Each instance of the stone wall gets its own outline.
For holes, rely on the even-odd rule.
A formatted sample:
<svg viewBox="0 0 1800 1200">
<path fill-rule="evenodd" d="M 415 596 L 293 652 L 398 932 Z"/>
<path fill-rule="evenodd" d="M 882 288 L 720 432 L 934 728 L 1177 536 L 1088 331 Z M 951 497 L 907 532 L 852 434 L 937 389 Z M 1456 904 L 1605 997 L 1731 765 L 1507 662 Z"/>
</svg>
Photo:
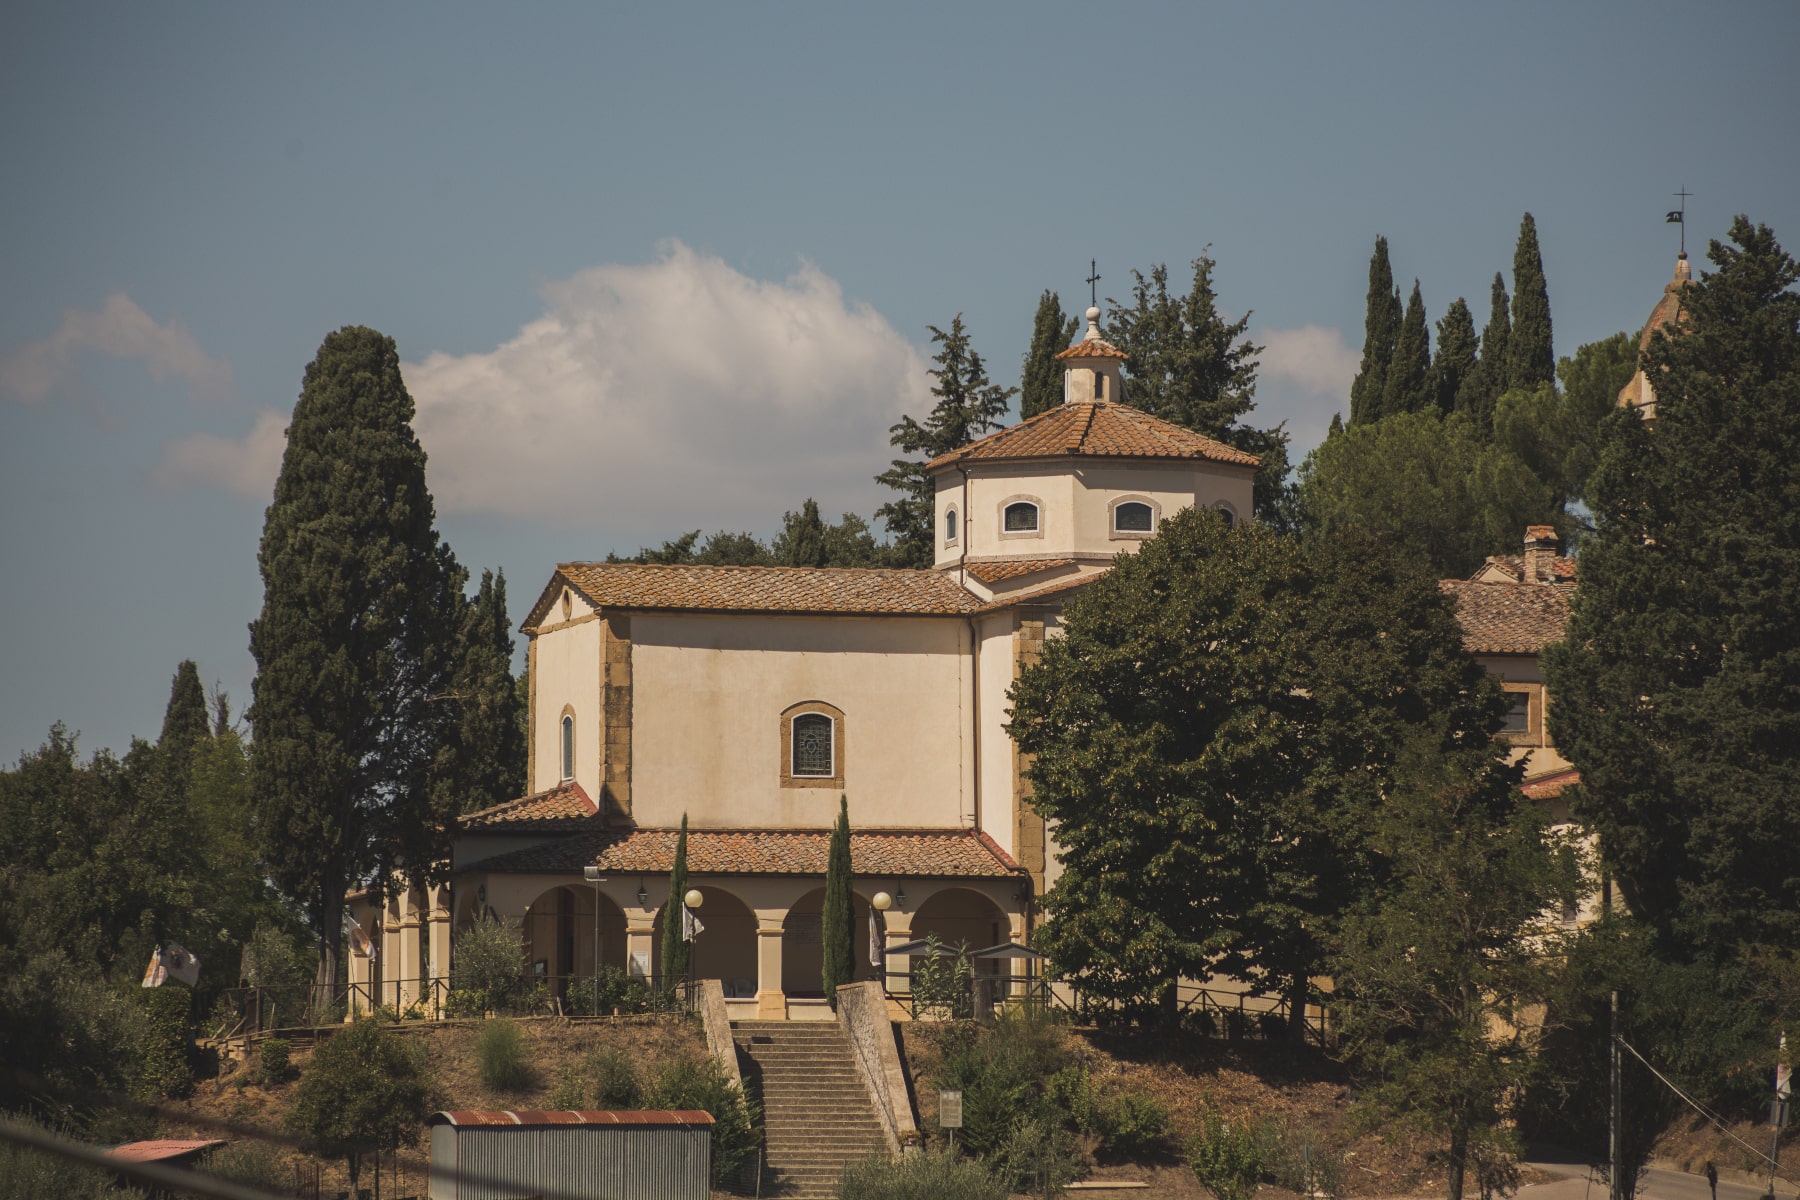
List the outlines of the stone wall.
<svg viewBox="0 0 1800 1200">
<path fill-rule="evenodd" d="M 896 1155 L 918 1148 L 920 1139 L 883 989 L 876 981 L 840 985 L 837 992 L 837 1021 L 850 1040 L 855 1057 L 883 1127 L 891 1153 Z"/>
</svg>

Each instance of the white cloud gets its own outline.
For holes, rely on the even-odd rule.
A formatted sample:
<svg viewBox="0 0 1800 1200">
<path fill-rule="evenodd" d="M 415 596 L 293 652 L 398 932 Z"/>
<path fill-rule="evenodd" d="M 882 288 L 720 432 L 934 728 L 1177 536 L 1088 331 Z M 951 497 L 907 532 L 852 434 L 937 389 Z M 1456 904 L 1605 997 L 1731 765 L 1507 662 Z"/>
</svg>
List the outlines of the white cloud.
<svg viewBox="0 0 1800 1200">
<path fill-rule="evenodd" d="M 435 353 L 403 369 L 418 409 L 415 425 L 430 457 L 430 481 L 441 512 L 479 511 L 649 535 L 672 536 L 689 527 L 765 528 L 810 494 L 828 509 L 868 505 L 872 475 L 888 459 L 887 429 L 903 411 L 924 412 L 930 401 L 925 359 L 872 307 L 846 302 L 840 285 L 808 263 L 782 283 L 750 279 L 719 260 L 670 241 L 650 265 L 592 267 L 542 289 L 547 311 L 494 351 L 460 356 Z"/>
<path fill-rule="evenodd" d="M 17 348 L 0 361 L 0 390 L 27 404 L 41 404 L 70 383 L 79 370 L 77 356 L 88 351 L 119 359 L 140 359 L 155 380 L 184 379 L 195 399 L 218 402 L 230 394 L 233 376 L 229 364 L 209 357 L 192 336 L 176 323 L 160 324 L 122 292 L 108 295 L 98 311 L 67 309 L 58 328 L 46 337 Z"/>
<path fill-rule="evenodd" d="M 1252 341 L 1265 347 L 1260 357 L 1257 415 L 1265 424 L 1285 419 L 1293 439 L 1289 458 L 1296 466 L 1324 436 L 1333 413 L 1348 413 L 1349 387 L 1360 365 L 1360 351 L 1347 345 L 1340 330 L 1308 324 L 1293 329 L 1263 329 L 1253 332 Z"/>
<path fill-rule="evenodd" d="M 178 490 L 199 486 L 215 486 L 252 500 L 266 501 L 270 495 L 285 448 L 287 416 L 271 410 L 262 411 L 248 436 L 240 440 L 204 433 L 177 438 L 166 446 L 162 460 L 150 475 L 151 483 L 158 488 Z"/>
</svg>

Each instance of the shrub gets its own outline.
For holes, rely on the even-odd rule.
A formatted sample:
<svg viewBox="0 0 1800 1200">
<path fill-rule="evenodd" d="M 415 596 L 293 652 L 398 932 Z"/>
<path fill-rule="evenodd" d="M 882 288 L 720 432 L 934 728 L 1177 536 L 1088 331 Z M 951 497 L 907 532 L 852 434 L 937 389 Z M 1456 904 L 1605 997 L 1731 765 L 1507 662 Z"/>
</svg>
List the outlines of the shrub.
<svg viewBox="0 0 1800 1200">
<path fill-rule="evenodd" d="M 626 1052 L 615 1047 L 601 1047 L 590 1053 L 586 1063 L 586 1075 L 591 1082 L 594 1102 L 599 1109 L 631 1110 L 642 1107 L 644 1102 L 644 1087 L 634 1059 Z"/>
<path fill-rule="evenodd" d="M 588 1107 L 588 1079 L 581 1069 L 574 1067 L 566 1067 L 559 1070 L 556 1083 L 550 1094 L 545 1106 L 552 1111 L 584 1109 Z"/>
<path fill-rule="evenodd" d="M 375 1150 L 388 1151 L 417 1142 L 424 1120 L 438 1104 L 438 1092 L 431 1077 L 423 1047 L 388 1031 L 381 1022 L 363 1018 L 322 1041 L 303 1073 L 286 1123 L 308 1152 L 344 1158 L 354 1189 L 362 1155 Z"/>
<path fill-rule="evenodd" d="M 595 975 L 582 977 L 571 981 L 567 993 L 568 1011 L 580 1014 L 605 1015 L 616 1011 L 627 1014 L 646 1012 L 650 1006 L 649 988 L 643 980 L 631 976 L 617 967 L 603 965 Z"/>
<path fill-rule="evenodd" d="M 517 921 L 502 921 L 485 918 L 463 930 L 455 944 L 450 981 L 453 1000 L 459 1000 L 458 1008 L 469 1015 L 510 1011 L 526 989 L 524 974 L 525 953 Z"/>
<path fill-rule="evenodd" d="M 838 1200 L 1007 1200 L 1007 1186 L 984 1164 L 946 1151 L 908 1155 L 896 1161 L 883 1157 L 872 1158 L 846 1168 L 837 1192 Z"/>
<path fill-rule="evenodd" d="M 1264 1040 L 1277 1042 L 1285 1040 L 1288 1035 L 1288 1020 L 1280 1014 L 1272 1011 L 1260 1013 L 1255 1020 L 1260 1035 Z"/>
<path fill-rule="evenodd" d="M 760 1114 L 755 1103 L 743 1094 L 726 1076 L 717 1061 L 711 1058 L 682 1057 L 665 1064 L 644 1103 L 650 1108 L 704 1110 L 714 1118 L 712 1149 L 714 1183 L 721 1185 L 736 1178 L 755 1157 L 758 1149 Z"/>
<path fill-rule="evenodd" d="M 1216 1115 L 1208 1114 L 1200 1131 L 1188 1145 L 1188 1160 L 1200 1183 L 1214 1193 L 1218 1200 L 1251 1200 L 1263 1170 L 1255 1132 L 1242 1125 L 1235 1126 L 1221 1121 Z"/>
<path fill-rule="evenodd" d="M 213 1153 L 203 1167 L 206 1172 L 246 1186 L 279 1193 L 287 1191 L 293 1184 L 293 1173 L 277 1152 L 268 1147 L 253 1143 L 240 1143 L 222 1147 Z"/>
<path fill-rule="evenodd" d="M 489 1089 L 504 1092 L 523 1092 L 531 1087 L 534 1077 L 521 1027 L 514 1021 L 503 1018 L 485 1022 L 475 1041 L 474 1049 L 480 1078 Z"/>
<path fill-rule="evenodd" d="M 1166 1106 L 1156 1099 L 1133 1092 L 1126 1092 L 1101 1099 L 1094 1105 L 1091 1128 L 1086 1130 L 1099 1138 L 1101 1155 L 1112 1161 L 1142 1161 L 1160 1156 L 1167 1149 L 1170 1127 L 1170 1115 Z"/>
<path fill-rule="evenodd" d="M 1053 1116 L 1017 1120 L 989 1160 L 996 1177 L 1012 1191 L 1042 1197 L 1047 1200 L 1062 1193 L 1068 1184 L 1079 1177 L 1084 1164 L 1071 1135 Z"/>
<path fill-rule="evenodd" d="M 912 972 L 910 983 L 915 1015 L 965 1019 L 972 1016 L 972 988 L 973 972 L 964 947 L 953 958 L 939 953 L 941 944 L 934 933 L 926 937 L 927 951 L 923 959 Z"/>
<path fill-rule="evenodd" d="M 1070 1064 L 1064 1029 L 1045 1015 L 1016 1008 L 1005 1013 L 987 1030 L 971 1022 L 959 1023 L 944 1031 L 941 1041 L 943 1055 L 937 1083 L 940 1087 L 963 1091 L 964 1125 L 958 1141 L 974 1154 L 990 1154 L 999 1150 L 1018 1121 L 1040 1119 L 1061 1125 L 1068 1114 L 1048 1082 Z"/>
<path fill-rule="evenodd" d="M 291 1074 L 290 1043 L 284 1038 L 268 1038 L 261 1045 L 258 1061 L 260 1081 L 267 1087 L 284 1082 Z"/>
<path fill-rule="evenodd" d="M 1278 1120 L 1268 1120 L 1258 1132 L 1258 1152 L 1264 1172 L 1275 1185 L 1302 1196 L 1341 1197 L 1344 1183 L 1344 1166 L 1341 1151 L 1310 1127 L 1297 1127 Z"/>
<path fill-rule="evenodd" d="M 1226 1037 L 1231 1040 L 1242 1040 L 1247 1036 L 1249 1027 L 1249 1015 L 1240 1009 L 1228 1009 L 1223 1011 L 1223 1020 Z"/>
<path fill-rule="evenodd" d="M 42 1200 L 51 1196 L 59 1200 L 145 1200 L 146 1193 L 135 1189 L 113 1187 L 113 1175 L 107 1171 L 81 1165 L 13 1143 L 0 1142 L 0 1200 Z"/>
<path fill-rule="evenodd" d="M 295 989 L 310 983 L 316 974 L 316 963 L 285 932 L 260 920 L 244 945 L 242 953 L 242 979 L 250 987 Z"/>
<path fill-rule="evenodd" d="M 193 1092 L 194 1078 L 188 1059 L 189 1026 L 188 1017 L 192 997 L 187 988 L 177 985 L 138 990 L 146 1021 L 140 1061 L 139 1090 L 146 1097 L 183 1098 Z"/>
</svg>

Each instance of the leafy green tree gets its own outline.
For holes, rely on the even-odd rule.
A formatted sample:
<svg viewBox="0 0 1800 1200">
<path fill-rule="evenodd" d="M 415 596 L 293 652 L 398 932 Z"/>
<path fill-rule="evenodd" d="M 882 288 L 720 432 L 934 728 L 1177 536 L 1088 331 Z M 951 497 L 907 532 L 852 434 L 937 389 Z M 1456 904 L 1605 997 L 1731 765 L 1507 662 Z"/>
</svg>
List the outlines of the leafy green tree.
<svg viewBox="0 0 1800 1200">
<path fill-rule="evenodd" d="M 1510 333 L 1507 344 L 1506 389 L 1528 389 L 1553 382 L 1555 361 L 1549 300 L 1534 219 L 1528 211 L 1523 216 L 1514 258 L 1513 292 Z"/>
<path fill-rule="evenodd" d="M 1026 419 L 1055 407 L 1063 402 L 1063 371 L 1055 356 L 1071 344 L 1078 328 L 1077 317 L 1064 317 L 1058 294 L 1046 289 L 1041 296 L 1034 318 L 1032 340 L 1022 366 L 1020 416 Z"/>
<path fill-rule="evenodd" d="M 847 797 L 841 797 L 839 814 L 830 839 L 825 887 L 821 910 L 822 928 L 822 982 L 826 999 L 835 1012 L 838 985 L 854 981 L 856 967 L 855 946 L 855 912 L 850 850 L 850 828 L 847 810 Z"/>
<path fill-rule="evenodd" d="M 1243 338 L 1251 315 L 1229 322 L 1218 311 L 1211 277 L 1216 262 L 1204 253 L 1192 262 L 1193 282 L 1185 297 L 1170 296 L 1166 264 L 1158 264 L 1147 277 L 1133 270 L 1132 303 L 1127 307 L 1108 300 L 1108 338 L 1127 355 L 1124 402 L 1147 412 L 1259 456 L 1262 461 L 1255 483 L 1254 501 L 1257 518 L 1282 528 L 1290 521 L 1286 423 L 1264 430 L 1243 424 L 1241 419 L 1253 409 L 1258 355 L 1262 349 Z"/>
<path fill-rule="evenodd" d="M 688 821 L 685 811 L 682 817 L 670 880 L 669 898 L 662 910 L 661 951 L 660 971 L 666 986 L 686 976 L 689 968 L 691 946 L 683 935 L 685 897 L 687 890 L 687 847 Z"/>
<path fill-rule="evenodd" d="M 1457 394 L 1456 411 L 1468 417 L 1483 438 L 1491 434 L 1494 407 L 1499 395 L 1507 389 L 1507 365 L 1511 323 L 1510 306 L 1503 276 L 1497 272 L 1492 283 L 1489 321 L 1481 334 L 1480 353 L 1476 367 L 1465 379 Z"/>
<path fill-rule="evenodd" d="M 1478 360 L 1478 342 L 1471 313 L 1464 298 L 1458 296 L 1437 324 L 1437 348 L 1432 365 L 1432 385 L 1434 401 L 1440 413 L 1447 415 L 1456 410 L 1458 397 L 1466 383 L 1475 372 Z"/>
<path fill-rule="evenodd" d="M 504 575 L 484 570 L 476 598 L 464 606 L 459 634 L 460 653 L 448 689 L 448 702 L 455 707 L 457 734 L 442 745 L 434 783 L 440 804 L 456 813 L 475 811 L 523 794 L 525 782 L 525 742 L 517 709 L 519 698 L 511 670 L 513 639 L 507 608 Z"/>
<path fill-rule="evenodd" d="M 1419 285 L 1416 279 L 1396 337 L 1392 358 L 1389 363 L 1382 411 L 1386 414 L 1423 411 L 1434 406 L 1435 399 L 1432 376 L 1427 321 Z"/>
<path fill-rule="evenodd" d="M 1631 909 L 1668 941 L 1671 956 L 1728 961 L 1745 945 L 1800 945 L 1800 869 L 1782 848 L 1800 841 L 1800 813 L 1792 786 L 1800 771 L 1800 569 L 1800 326 L 1800 269 L 1767 229 L 1740 216 L 1731 224 L 1731 245 L 1714 242 L 1708 254 L 1718 269 L 1685 294 L 1689 331 L 1652 340 L 1644 368 L 1657 380 L 1658 418 L 1654 430 L 1625 409 L 1605 421 L 1600 465 L 1589 490 L 1596 530 L 1582 550 L 1582 579 L 1566 640 L 1545 654 L 1546 683 L 1559 700 L 1550 719 L 1557 744 L 1582 770 L 1574 811 L 1597 832 L 1602 856 Z"/>
<path fill-rule="evenodd" d="M 1386 238 L 1378 235 L 1370 262 L 1362 359 L 1359 371 L 1351 386 L 1351 425 L 1376 421 L 1386 413 L 1387 377 L 1403 318 L 1400 295 L 1393 279 Z"/>
<path fill-rule="evenodd" d="M 1364 870 L 1360 831 L 1390 772 L 1394 748 L 1431 720 L 1447 721 L 1447 737 L 1487 736 L 1499 717 L 1498 693 L 1461 649 L 1461 632 L 1429 571 L 1367 537 L 1325 535 L 1305 544 L 1256 525 L 1229 527 L 1214 514 L 1187 510 L 1067 608 L 1066 631 L 1014 685 L 1012 734 L 1032 760 L 1033 806 L 1058 826 L 1065 874 L 1047 896 L 1043 946 L 1058 966 L 1095 994 L 1139 1005 L 1170 996 L 1173 980 L 1224 969 L 1262 990 L 1304 1000 L 1307 979 L 1323 966 L 1324 938 L 1339 908 L 1360 893 Z"/>
<path fill-rule="evenodd" d="M 1342 1053 L 1375 1075 L 1364 1101 L 1397 1121 L 1444 1139 L 1447 1200 L 1462 1200 L 1466 1173 L 1475 1172 L 1482 1197 L 1516 1186 L 1519 1146 L 1509 1124 L 1508 1098 L 1517 1096 L 1533 1070 L 1530 1010 L 1543 1001 L 1547 988 L 1540 918 L 1573 883 L 1558 877 L 1558 857 L 1547 840 L 1542 811 L 1516 793 L 1517 769 L 1506 764 L 1508 746 L 1488 739 L 1457 737 L 1442 729 L 1420 731 L 1374 814 L 1370 842 L 1381 880 L 1344 917 L 1330 961 Z"/>
<path fill-rule="evenodd" d="M 359 1180 L 362 1155 L 374 1152 L 389 1152 L 418 1142 L 424 1120 L 442 1102 L 422 1045 L 389 1032 L 378 1019 L 362 1019 L 333 1034 L 316 1049 L 302 1076 L 286 1124 L 310 1153 L 344 1158 L 353 1190 Z"/>
<path fill-rule="evenodd" d="M 263 858 L 275 883 L 305 909 L 320 939 L 320 988 L 335 984 L 341 947 L 343 897 L 354 881 L 384 882 L 399 868 L 422 877 L 443 859 L 451 812 L 431 788 L 438 751 L 455 732 L 457 708 L 443 699 L 455 668 L 464 575 L 434 529 L 434 509 L 425 478 L 426 457 L 410 425 L 415 406 L 402 381 L 395 342 L 369 328 L 347 327 L 327 336 L 306 371 L 258 554 L 265 591 L 263 609 L 251 627 L 251 651 L 258 665 L 249 717 L 255 732 L 251 762 Z"/>
<path fill-rule="evenodd" d="M 929 567 L 934 558 L 935 486 L 925 466 L 930 460 L 966 445 L 1000 427 L 1011 396 L 1018 390 L 990 383 L 981 355 L 974 351 L 959 312 L 947 332 L 929 325 L 933 342 L 941 348 L 934 357 L 932 395 L 939 398 L 923 423 L 908 415 L 890 429 L 891 443 L 904 453 L 922 457 L 893 460 L 890 469 L 877 476 L 875 481 L 900 493 L 878 509 L 875 514 L 892 536 L 896 566 Z"/>
<path fill-rule="evenodd" d="M 772 547 L 774 556 L 782 565 L 801 567 L 822 567 L 827 565 L 827 527 L 821 516 L 817 502 L 809 496 L 798 513 L 790 512 L 785 515 L 784 528 Z"/>
</svg>

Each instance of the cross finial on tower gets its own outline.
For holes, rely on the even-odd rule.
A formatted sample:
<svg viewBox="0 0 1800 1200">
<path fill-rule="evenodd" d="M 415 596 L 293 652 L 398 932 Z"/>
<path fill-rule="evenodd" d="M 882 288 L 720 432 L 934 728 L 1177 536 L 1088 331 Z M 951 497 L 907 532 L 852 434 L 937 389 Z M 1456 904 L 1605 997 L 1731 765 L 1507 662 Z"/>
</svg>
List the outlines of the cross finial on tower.
<svg viewBox="0 0 1800 1200">
<path fill-rule="evenodd" d="M 1686 193 L 1684 184 L 1679 192 L 1674 194 L 1680 199 L 1680 208 L 1667 214 L 1665 223 L 1675 223 L 1681 226 L 1680 245 L 1680 257 L 1685 260 L 1685 200 L 1691 197 L 1692 193 Z"/>
<path fill-rule="evenodd" d="M 1090 259 L 1090 275 L 1085 281 L 1090 284 L 1090 307 L 1097 307 L 1097 293 L 1096 286 L 1098 281 L 1102 278 L 1097 271 L 1097 260 Z"/>
</svg>

